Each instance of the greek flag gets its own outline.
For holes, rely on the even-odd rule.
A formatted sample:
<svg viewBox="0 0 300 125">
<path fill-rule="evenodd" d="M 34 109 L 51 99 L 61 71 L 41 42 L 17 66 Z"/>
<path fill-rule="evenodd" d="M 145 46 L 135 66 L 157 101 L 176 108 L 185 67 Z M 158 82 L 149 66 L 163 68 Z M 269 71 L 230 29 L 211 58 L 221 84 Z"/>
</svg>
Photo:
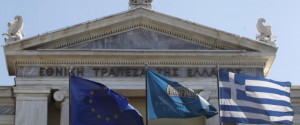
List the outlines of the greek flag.
<svg viewBox="0 0 300 125">
<path fill-rule="evenodd" d="M 263 78 L 260 78 L 220 71 L 219 73 L 220 83 L 219 81 L 220 97 L 220 116 L 222 122 L 245 123 L 250 124 L 292 124 L 294 114 L 291 106 L 290 97 L 290 92 L 291 82 L 279 82 Z"/>
</svg>

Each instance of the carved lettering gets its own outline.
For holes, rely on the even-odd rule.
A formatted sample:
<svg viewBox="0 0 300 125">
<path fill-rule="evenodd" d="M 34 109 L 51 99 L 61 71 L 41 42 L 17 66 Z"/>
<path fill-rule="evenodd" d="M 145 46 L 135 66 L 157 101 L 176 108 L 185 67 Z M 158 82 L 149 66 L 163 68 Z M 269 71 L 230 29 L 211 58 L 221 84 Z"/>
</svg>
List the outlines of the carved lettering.
<svg viewBox="0 0 300 125">
<path fill-rule="evenodd" d="M 146 72 L 145 69 L 141 69 L 143 70 L 141 71 L 140 76 L 145 76 Z"/>
<path fill-rule="evenodd" d="M 108 69 L 104 68 L 102 68 L 101 71 L 101 76 L 105 76 L 103 75 L 108 73 Z"/>
<path fill-rule="evenodd" d="M 133 76 L 138 77 L 136 76 L 140 76 L 138 72 L 138 68 L 134 68 L 132 69 L 133 71 Z"/>
<path fill-rule="evenodd" d="M 95 75 L 96 76 L 98 76 L 98 72 L 100 71 L 100 68 L 93 68 Z"/>
<path fill-rule="evenodd" d="M 160 74 L 162 74 L 163 68 L 156 68 L 156 71 Z"/>
<path fill-rule="evenodd" d="M 56 73 L 55 71 L 56 76 L 62 76 L 63 70 L 63 68 L 60 68 L 56 67 Z"/>
<path fill-rule="evenodd" d="M 170 68 L 164 68 L 164 75 L 169 77 L 170 75 L 171 77 L 171 72 Z"/>
<path fill-rule="evenodd" d="M 76 68 L 77 70 L 77 76 L 84 76 L 84 68 L 80 67 L 81 68 Z"/>
<path fill-rule="evenodd" d="M 112 68 L 109 70 L 108 76 L 116 76 L 115 70 Z"/>
<path fill-rule="evenodd" d="M 145 76 L 146 72 L 144 67 L 89 67 L 84 66 L 86 67 L 73 67 L 70 72 L 70 74 L 86 77 L 141 77 Z M 168 77 L 190 78 L 209 77 L 216 77 L 218 72 L 216 68 L 212 67 L 156 67 L 152 68 L 154 69 L 159 73 Z M 18 70 L 18 72 L 23 72 L 21 76 L 42 77 L 65 77 L 69 76 L 69 67 L 31 67 L 26 69 L 22 68 L 22 71 Z M 250 74 L 259 76 L 260 74 L 257 73 L 261 73 L 261 77 L 263 74 L 263 70 L 261 69 L 255 69 L 247 68 L 252 70 L 246 70 L 239 68 L 226 68 L 222 70 L 224 70 L 233 72 L 238 73 L 250 73 Z"/>
<path fill-rule="evenodd" d="M 131 76 L 131 69 L 129 68 L 125 68 L 125 76 Z"/>
<path fill-rule="evenodd" d="M 53 68 L 47 68 L 46 71 L 47 76 L 51 76 L 55 73 L 54 72 Z"/>
<path fill-rule="evenodd" d="M 173 75 L 171 76 L 176 77 L 180 76 L 179 75 L 178 72 L 178 68 L 172 68 Z"/>
<path fill-rule="evenodd" d="M 193 77 L 192 70 L 191 68 L 187 68 L 187 76 L 189 77 Z"/>
<path fill-rule="evenodd" d="M 44 67 L 40 67 L 39 74 L 39 76 L 45 76 L 44 71 L 45 73 L 45 68 Z"/>
</svg>

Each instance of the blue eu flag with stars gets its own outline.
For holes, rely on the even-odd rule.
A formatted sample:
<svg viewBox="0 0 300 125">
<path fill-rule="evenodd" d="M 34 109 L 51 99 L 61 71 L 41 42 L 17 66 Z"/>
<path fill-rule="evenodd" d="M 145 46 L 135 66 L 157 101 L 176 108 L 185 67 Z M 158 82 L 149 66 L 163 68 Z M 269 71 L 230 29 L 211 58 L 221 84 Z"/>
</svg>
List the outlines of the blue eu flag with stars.
<svg viewBox="0 0 300 125">
<path fill-rule="evenodd" d="M 102 84 L 75 76 L 70 76 L 70 87 L 71 109 L 70 107 L 71 114 L 70 119 L 71 117 L 71 125 L 144 125 L 142 117 L 136 109 L 128 103 L 128 99 L 122 95 L 112 90 L 106 86 Z"/>
</svg>

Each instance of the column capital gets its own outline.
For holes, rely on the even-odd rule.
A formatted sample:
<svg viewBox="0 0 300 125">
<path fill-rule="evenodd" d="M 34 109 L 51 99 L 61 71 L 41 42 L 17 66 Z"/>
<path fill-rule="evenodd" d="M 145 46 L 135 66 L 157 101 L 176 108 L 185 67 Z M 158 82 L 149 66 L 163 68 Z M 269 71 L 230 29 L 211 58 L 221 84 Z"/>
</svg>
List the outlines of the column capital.
<svg viewBox="0 0 300 125">
<path fill-rule="evenodd" d="M 56 91 L 53 95 L 53 99 L 54 97 L 55 101 L 62 102 L 64 99 L 69 97 L 68 90 L 60 90 Z"/>
</svg>

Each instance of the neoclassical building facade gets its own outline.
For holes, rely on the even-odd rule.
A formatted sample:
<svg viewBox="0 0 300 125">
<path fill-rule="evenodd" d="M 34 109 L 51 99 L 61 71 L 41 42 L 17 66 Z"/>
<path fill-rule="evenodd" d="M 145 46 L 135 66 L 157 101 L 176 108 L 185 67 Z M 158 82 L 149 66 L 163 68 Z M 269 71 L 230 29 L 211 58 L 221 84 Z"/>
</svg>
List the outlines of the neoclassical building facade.
<svg viewBox="0 0 300 125">
<path fill-rule="evenodd" d="M 193 23 L 186 20 L 174 17 L 151 10 L 151 6 L 145 5 L 141 7 L 136 3 L 130 3 L 131 8 L 127 11 L 94 20 L 89 21 L 29 38 L 14 41 L 9 39 L 4 47 L 8 71 L 10 76 L 15 76 L 15 86 L 7 87 L 0 87 L 0 125 L 68 125 L 69 117 L 69 103 L 68 90 L 69 82 L 68 77 L 69 71 L 75 75 L 99 82 L 104 84 L 128 97 L 131 104 L 137 108 L 144 117 L 146 112 L 145 101 L 145 73 L 144 69 L 146 64 L 162 74 L 168 76 L 199 93 L 213 105 L 218 109 L 217 79 L 216 75 L 217 71 L 217 67 L 234 72 L 260 77 L 264 77 L 268 74 L 276 56 L 277 48 L 275 43 L 263 42 L 250 39 L 199 24 Z M 218 116 L 208 119 L 201 117 L 186 119 L 161 119 L 149 121 L 149 125 L 156 125 L 160 124 L 169 125 L 217 125 L 219 122 Z M 291 91 L 293 105 L 295 112 L 295 125 L 300 124 L 300 87 L 294 86 Z"/>
</svg>

